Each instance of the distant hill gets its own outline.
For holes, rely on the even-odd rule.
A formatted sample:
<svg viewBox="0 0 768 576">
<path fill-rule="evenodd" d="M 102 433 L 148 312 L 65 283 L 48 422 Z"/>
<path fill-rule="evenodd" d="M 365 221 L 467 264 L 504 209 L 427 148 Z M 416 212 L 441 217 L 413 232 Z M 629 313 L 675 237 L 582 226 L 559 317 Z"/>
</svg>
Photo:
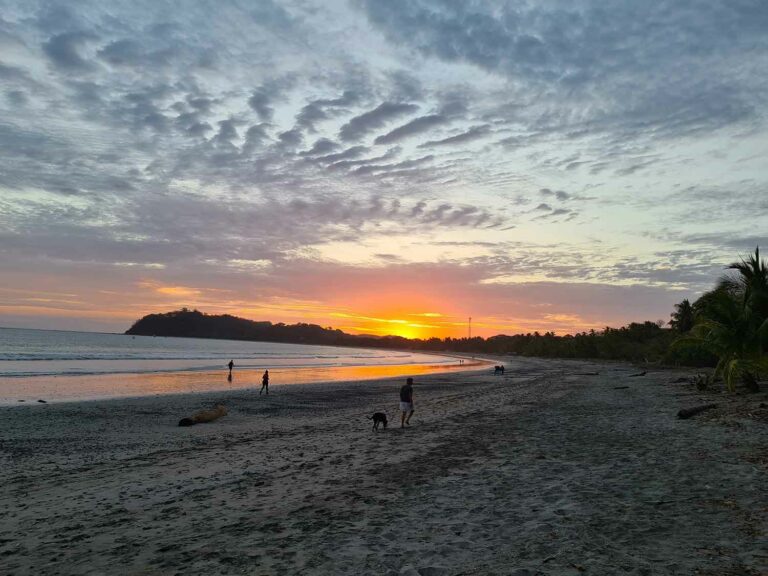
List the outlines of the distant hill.
<svg viewBox="0 0 768 576">
<path fill-rule="evenodd" d="M 344 346 L 396 348 L 409 348 L 413 343 L 407 339 L 396 336 L 387 336 L 383 337 L 351 335 L 337 329 L 325 328 L 314 324 L 300 323 L 289 325 L 282 323 L 274 324 L 268 321 L 255 321 L 228 315 L 208 315 L 196 310 L 185 309 L 159 314 L 150 314 L 138 320 L 125 333 L 129 335 L 165 336 L 259 341 Z"/>
</svg>

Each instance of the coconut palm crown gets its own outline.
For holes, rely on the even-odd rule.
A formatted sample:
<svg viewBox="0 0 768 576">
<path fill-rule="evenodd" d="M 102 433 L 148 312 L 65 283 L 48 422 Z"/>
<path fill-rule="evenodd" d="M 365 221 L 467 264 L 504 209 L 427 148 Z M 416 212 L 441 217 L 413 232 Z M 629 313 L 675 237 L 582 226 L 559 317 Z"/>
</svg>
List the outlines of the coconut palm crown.
<svg viewBox="0 0 768 576">
<path fill-rule="evenodd" d="M 759 247 L 754 254 L 728 266 L 727 270 L 735 270 L 737 274 L 723 277 L 715 289 L 703 295 L 694 306 L 697 312 L 696 324 L 689 335 L 679 338 L 675 346 L 695 346 L 713 354 L 719 359 L 715 371 L 715 378 L 722 377 L 729 391 L 733 391 L 738 381 L 742 382 L 751 390 L 757 390 L 759 376 L 768 372 L 768 271 L 765 262 L 760 259 Z"/>
</svg>

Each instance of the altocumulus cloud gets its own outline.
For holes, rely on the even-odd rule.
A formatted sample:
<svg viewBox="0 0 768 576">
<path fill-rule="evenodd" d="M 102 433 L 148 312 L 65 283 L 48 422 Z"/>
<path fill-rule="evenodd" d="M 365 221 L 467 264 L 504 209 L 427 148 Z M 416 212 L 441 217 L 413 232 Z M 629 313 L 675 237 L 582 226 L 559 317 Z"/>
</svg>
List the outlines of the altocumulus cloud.
<svg viewBox="0 0 768 576">
<path fill-rule="evenodd" d="M 545 253 L 560 255 L 543 281 L 569 283 L 622 284 L 622 295 L 638 287 L 701 290 L 704 276 L 760 235 L 744 233 L 727 221 L 727 206 L 737 197 L 741 228 L 765 229 L 764 211 L 742 209 L 759 203 L 768 183 L 765 165 L 752 152 L 765 143 L 768 81 L 768 6 L 763 2 L 629 1 L 526 4 L 437 0 L 321 2 L 259 0 L 251 3 L 197 2 L 177 11 L 171 2 L 101 4 L 97 3 L 4 2 L 0 27 L 0 240 L 0 263 L 18 285 L 32 280 L 42 264 L 56 270 L 120 268 L 120 283 L 146 269 L 174 285 L 193 286 L 219 270 L 237 290 L 246 290 L 249 276 L 270 269 L 272 295 L 289 288 L 294 265 L 330 266 L 316 252 L 331 242 L 371 242 L 369 258 L 378 266 L 437 266 L 444 278 L 461 278 L 467 293 L 481 281 L 500 308 L 511 279 L 538 278 L 536 266 L 547 267 Z M 705 269 L 676 254 L 694 244 L 687 254 L 711 262 Z M 347 274 L 341 254 L 332 272 Z M 412 240 L 435 251 L 407 249 Z M 619 255 L 647 250 L 630 262 Z M 654 247 L 637 248 L 650 237 Z M 699 175 L 708 179 L 704 194 Z"/>
</svg>

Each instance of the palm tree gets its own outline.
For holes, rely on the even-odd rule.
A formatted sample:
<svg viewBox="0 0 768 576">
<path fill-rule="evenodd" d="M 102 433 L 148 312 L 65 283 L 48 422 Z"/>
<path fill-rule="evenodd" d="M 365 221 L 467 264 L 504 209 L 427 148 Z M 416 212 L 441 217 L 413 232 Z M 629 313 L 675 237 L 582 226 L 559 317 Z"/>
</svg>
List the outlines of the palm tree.
<svg viewBox="0 0 768 576">
<path fill-rule="evenodd" d="M 727 269 L 738 271 L 738 276 L 721 279 L 721 285 L 740 297 L 742 306 L 750 312 L 755 318 L 765 320 L 768 316 L 768 269 L 765 262 L 760 259 L 759 252 L 759 247 L 757 247 L 754 255 L 735 263 L 730 264 Z"/>
<path fill-rule="evenodd" d="M 701 316 L 689 336 L 680 338 L 675 345 L 693 345 L 718 357 L 714 378 L 722 377 L 729 391 L 734 391 L 737 381 L 742 381 L 750 391 L 758 391 L 757 380 L 760 374 L 768 372 L 768 358 L 763 352 L 765 342 L 768 337 L 768 322 L 762 322 L 758 327 L 746 309 L 726 292 L 721 290 L 712 291 L 706 315 Z"/>
<path fill-rule="evenodd" d="M 688 299 L 684 299 L 683 301 L 675 305 L 675 310 L 671 315 L 671 319 L 669 325 L 676 331 L 680 333 L 688 333 L 693 327 L 695 322 L 694 311 L 693 307 Z"/>
<path fill-rule="evenodd" d="M 715 355 L 718 359 L 714 378 L 722 377 L 729 391 L 733 391 L 738 380 L 742 381 L 750 391 L 758 391 L 758 378 L 763 373 L 768 373 L 768 357 L 765 353 L 768 348 L 768 269 L 757 248 L 754 255 L 728 266 L 728 270 L 736 270 L 739 275 L 722 277 L 715 289 L 703 295 L 693 306 L 696 313 L 696 323 L 689 336 L 678 339 L 675 345 L 699 347 Z"/>
</svg>

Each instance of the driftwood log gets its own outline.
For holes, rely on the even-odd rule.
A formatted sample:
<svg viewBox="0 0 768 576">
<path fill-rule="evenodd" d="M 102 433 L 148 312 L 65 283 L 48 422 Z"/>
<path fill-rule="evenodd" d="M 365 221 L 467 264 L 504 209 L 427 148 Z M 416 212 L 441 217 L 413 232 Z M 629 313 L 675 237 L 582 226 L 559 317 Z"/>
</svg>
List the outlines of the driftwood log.
<svg viewBox="0 0 768 576">
<path fill-rule="evenodd" d="M 225 406 L 221 405 L 217 405 L 215 408 L 208 410 L 203 410 L 188 418 L 184 418 L 179 421 L 178 426 L 191 426 L 200 423 L 206 423 L 214 421 L 227 414 L 227 410 Z"/>
<path fill-rule="evenodd" d="M 680 410 L 677 415 L 679 419 L 687 419 L 700 413 L 707 410 L 717 407 L 717 404 L 708 404 Z"/>
<path fill-rule="evenodd" d="M 647 371 L 643 371 L 643 372 L 632 374 L 626 377 L 638 377 L 645 376 L 647 373 Z"/>
</svg>

